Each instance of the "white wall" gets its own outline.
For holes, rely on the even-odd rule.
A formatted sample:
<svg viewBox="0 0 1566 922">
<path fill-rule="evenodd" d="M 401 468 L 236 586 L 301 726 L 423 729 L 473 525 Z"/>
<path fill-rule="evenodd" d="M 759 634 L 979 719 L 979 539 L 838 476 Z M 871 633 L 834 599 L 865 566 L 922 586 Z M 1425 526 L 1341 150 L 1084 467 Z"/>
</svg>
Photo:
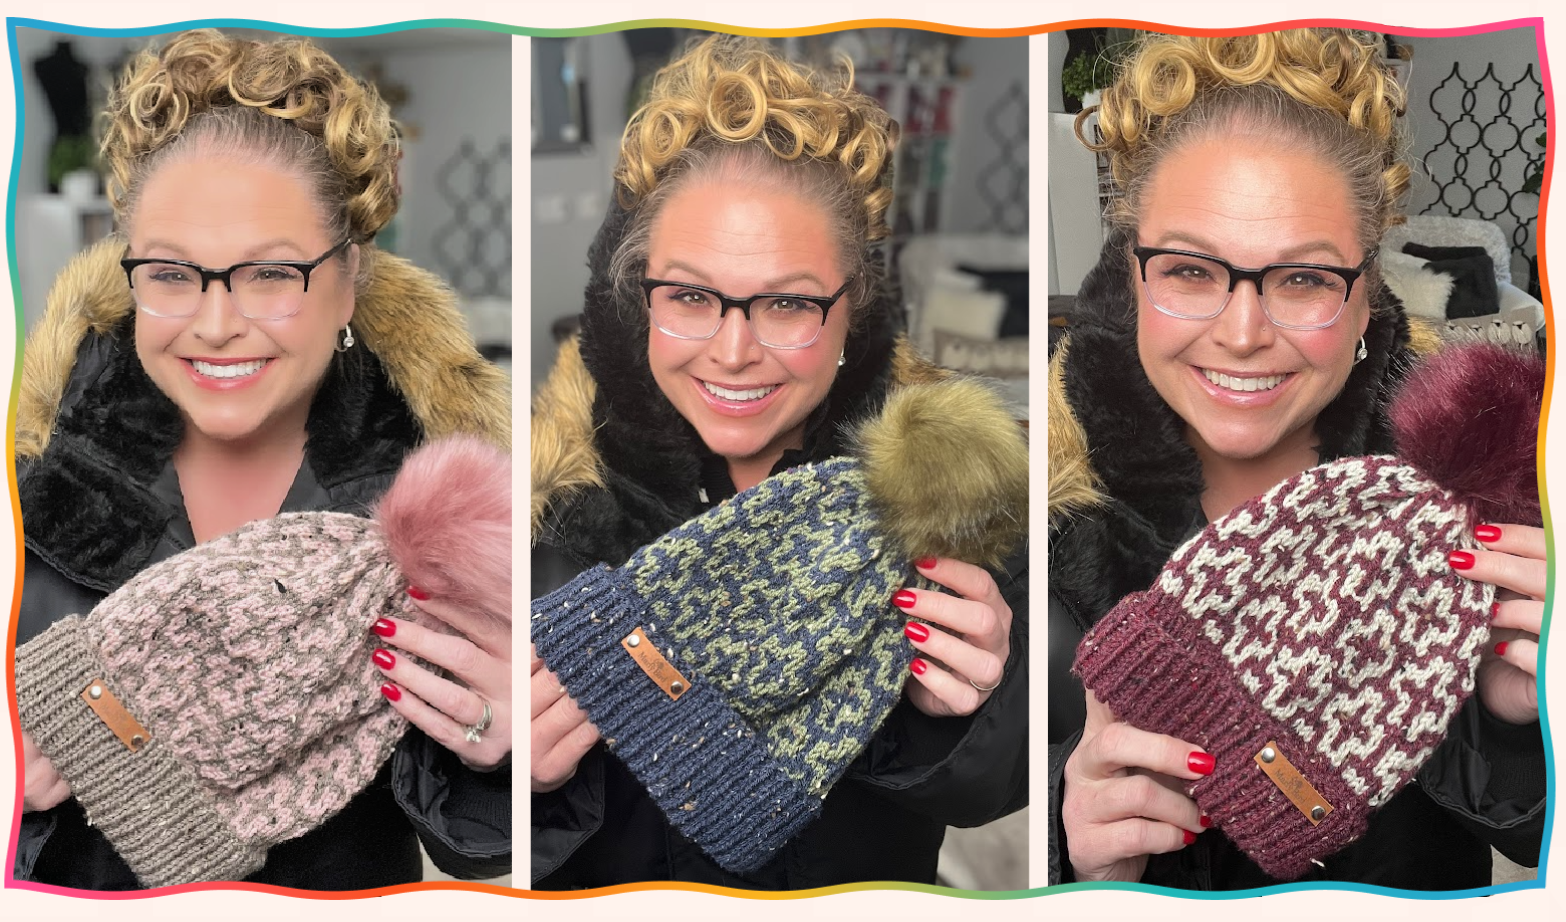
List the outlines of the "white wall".
<svg viewBox="0 0 1566 922">
<path fill-rule="evenodd" d="M 620 136 L 627 117 L 625 106 L 632 70 L 625 44 L 618 32 L 584 37 L 585 54 L 578 61 L 588 81 L 586 98 L 590 148 L 576 152 L 532 155 L 532 200 L 531 373 L 534 382 L 543 380 L 552 365 L 555 345 L 549 329 L 556 319 L 581 312 L 582 293 L 588 279 L 587 250 L 607 208 Z"/>
<path fill-rule="evenodd" d="M 992 230 L 989 208 L 979 193 L 980 172 L 997 159 L 985 120 L 987 111 L 1018 81 L 1028 93 L 1029 67 L 1028 36 L 1012 37 L 966 37 L 958 44 L 953 55 L 954 65 L 970 69 L 969 77 L 961 86 L 953 165 L 942 223 L 944 232 L 965 233 Z M 1025 97 L 1020 108 L 1005 110 L 1002 124 L 1010 131 L 1019 119 L 1026 125 L 1028 114 Z M 993 192 L 1007 188 L 1007 183 L 992 179 Z M 1026 162 L 1028 144 L 1024 143 L 1021 150 L 1022 161 Z"/>
</svg>

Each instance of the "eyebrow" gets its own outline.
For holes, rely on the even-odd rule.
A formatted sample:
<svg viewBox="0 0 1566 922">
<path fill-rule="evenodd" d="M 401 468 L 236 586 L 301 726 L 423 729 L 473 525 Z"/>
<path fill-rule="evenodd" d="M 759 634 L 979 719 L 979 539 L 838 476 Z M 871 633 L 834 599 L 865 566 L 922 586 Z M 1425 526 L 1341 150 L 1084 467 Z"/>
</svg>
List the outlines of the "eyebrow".
<svg viewBox="0 0 1566 922">
<path fill-rule="evenodd" d="M 789 293 L 783 287 L 801 281 L 812 282 L 824 291 L 826 287 L 825 283 L 815 274 L 807 270 L 799 270 L 772 279 L 761 288 L 762 293 Z M 711 277 L 695 266 L 676 260 L 670 260 L 660 274 L 673 270 L 679 270 L 690 274 L 703 284 L 711 288 Z"/>
<path fill-rule="evenodd" d="M 1347 258 L 1331 241 L 1319 240 L 1309 242 L 1285 249 L 1270 264 L 1306 261 L 1305 257 L 1314 254 L 1325 254 L 1342 264 L 1347 264 Z M 1172 243 L 1180 243 L 1216 257 L 1218 248 L 1210 241 L 1193 234 L 1181 231 L 1171 231 L 1157 238 L 1156 247 L 1167 247 Z"/>
<path fill-rule="evenodd" d="M 288 238 L 274 238 L 251 247 L 242 253 L 242 258 L 231 264 L 272 259 L 283 261 L 304 261 L 308 258 L 298 244 Z M 151 252 L 162 249 L 175 255 L 168 258 L 194 262 L 190 257 L 189 251 L 179 244 L 168 240 L 154 239 L 147 242 L 145 250 Z M 274 252 L 279 249 L 285 249 L 293 252 L 294 256 L 263 256 L 259 254 Z"/>
</svg>

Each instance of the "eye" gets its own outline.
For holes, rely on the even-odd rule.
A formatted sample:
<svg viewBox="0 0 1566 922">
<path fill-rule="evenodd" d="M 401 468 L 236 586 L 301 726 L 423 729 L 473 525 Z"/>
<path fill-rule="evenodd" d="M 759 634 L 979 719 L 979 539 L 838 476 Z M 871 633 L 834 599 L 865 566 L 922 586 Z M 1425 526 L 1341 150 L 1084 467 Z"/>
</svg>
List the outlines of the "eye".
<svg viewBox="0 0 1566 922">
<path fill-rule="evenodd" d="M 139 271 L 139 275 L 150 282 L 162 285 L 174 285 L 190 283 L 195 281 L 195 275 L 186 267 L 175 264 L 144 264 Z"/>
<path fill-rule="evenodd" d="M 691 307 L 701 307 L 710 303 L 710 297 L 704 292 L 692 289 L 669 287 L 664 289 L 667 299 L 679 305 Z"/>
<path fill-rule="evenodd" d="M 790 297 L 771 298 L 761 304 L 764 309 L 774 313 L 785 314 L 819 311 L 819 306 L 800 298 Z"/>
<path fill-rule="evenodd" d="M 247 285 L 283 285 L 295 283 L 303 279 L 303 273 L 299 270 L 288 266 L 272 264 L 263 264 L 244 268 L 238 275 L 238 280 Z"/>
<path fill-rule="evenodd" d="M 1282 286 L 1295 289 L 1315 289 L 1335 287 L 1341 287 L 1342 280 L 1335 275 L 1315 270 L 1297 269 L 1288 272 L 1278 283 Z"/>
<path fill-rule="evenodd" d="M 1158 271 L 1162 277 L 1181 281 L 1198 282 L 1211 280 L 1214 276 L 1210 267 L 1202 263 L 1187 261 L 1188 262 L 1170 263 L 1161 265 Z"/>
</svg>

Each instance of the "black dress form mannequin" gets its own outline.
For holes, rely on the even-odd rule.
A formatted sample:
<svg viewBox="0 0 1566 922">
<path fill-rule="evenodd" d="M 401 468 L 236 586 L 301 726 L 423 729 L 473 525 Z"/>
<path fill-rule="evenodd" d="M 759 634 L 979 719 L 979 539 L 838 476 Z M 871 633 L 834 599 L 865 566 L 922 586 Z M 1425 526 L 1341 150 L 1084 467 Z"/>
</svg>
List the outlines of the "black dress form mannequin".
<svg viewBox="0 0 1566 922">
<path fill-rule="evenodd" d="M 51 148 L 51 162 L 54 152 L 62 143 L 83 144 L 91 149 L 91 113 L 88 96 L 88 66 L 75 58 L 71 44 L 66 41 L 59 41 L 51 53 L 34 61 L 33 68 L 49 104 L 55 123 L 55 136 Z M 57 192 L 57 177 L 50 173 L 50 192 Z"/>
</svg>

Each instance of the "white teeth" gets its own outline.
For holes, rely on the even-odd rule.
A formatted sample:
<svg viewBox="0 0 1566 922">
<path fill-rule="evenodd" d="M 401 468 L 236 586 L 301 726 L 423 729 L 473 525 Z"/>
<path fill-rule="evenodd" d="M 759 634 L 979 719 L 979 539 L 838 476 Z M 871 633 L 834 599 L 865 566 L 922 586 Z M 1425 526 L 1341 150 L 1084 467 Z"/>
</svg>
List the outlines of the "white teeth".
<svg viewBox="0 0 1566 922">
<path fill-rule="evenodd" d="M 1238 392 L 1251 392 L 1271 390 L 1281 384 L 1287 375 L 1276 375 L 1246 378 L 1242 377 L 1234 377 L 1202 368 L 1203 375 L 1212 383 L 1222 388 Z"/>
<path fill-rule="evenodd" d="M 242 363 L 226 365 L 217 365 L 193 359 L 190 363 L 198 373 L 206 377 L 221 379 L 227 379 L 245 377 L 256 373 L 264 367 L 268 360 L 262 359 Z"/>
<path fill-rule="evenodd" d="M 746 401 L 759 399 L 766 396 L 776 389 L 777 385 L 773 385 L 764 387 L 744 390 L 732 390 L 704 381 L 703 384 L 709 393 L 727 400 L 738 401 Z"/>
</svg>

